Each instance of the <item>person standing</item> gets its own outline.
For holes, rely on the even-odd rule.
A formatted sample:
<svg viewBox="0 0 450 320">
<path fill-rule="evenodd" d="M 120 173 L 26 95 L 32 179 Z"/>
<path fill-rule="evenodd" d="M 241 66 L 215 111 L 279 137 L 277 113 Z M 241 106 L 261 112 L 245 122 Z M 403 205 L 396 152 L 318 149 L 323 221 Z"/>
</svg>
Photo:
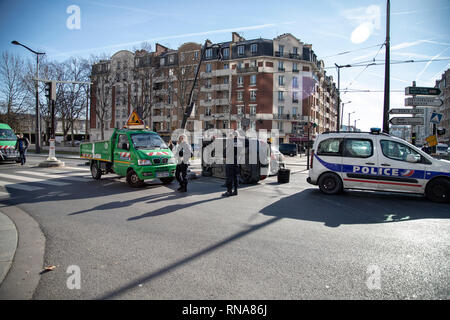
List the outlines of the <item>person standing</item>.
<svg viewBox="0 0 450 320">
<path fill-rule="evenodd" d="M 24 138 L 23 134 L 19 134 L 19 137 L 16 143 L 15 148 L 15 149 L 19 151 L 21 161 L 21 165 L 24 165 L 26 162 L 26 151 L 29 145 L 29 142 L 27 138 Z"/>
<path fill-rule="evenodd" d="M 176 178 L 180 185 L 177 191 L 182 192 L 187 192 L 187 183 L 188 185 L 187 172 L 189 162 L 192 152 L 191 146 L 186 142 L 187 138 L 185 134 L 179 136 L 178 142 L 173 152 L 177 162 L 176 170 L 175 174 Z"/>
<path fill-rule="evenodd" d="M 239 173 L 238 156 L 238 136 L 235 131 L 226 141 L 226 154 L 225 158 L 226 162 L 226 182 L 227 192 L 223 193 L 222 196 L 226 197 L 238 195 L 238 177 Z"/>
</svg>

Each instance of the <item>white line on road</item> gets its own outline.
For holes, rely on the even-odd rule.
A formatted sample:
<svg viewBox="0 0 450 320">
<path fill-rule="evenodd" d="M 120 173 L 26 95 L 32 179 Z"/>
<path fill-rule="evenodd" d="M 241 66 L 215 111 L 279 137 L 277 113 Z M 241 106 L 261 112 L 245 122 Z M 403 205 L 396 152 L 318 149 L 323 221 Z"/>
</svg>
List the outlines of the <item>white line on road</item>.
<svg viewBox="0 0 450 320">
<path fill-rule="evenodd" d="M 41 190 L 44 188 L 39 187 L 21 184 L 19 184 L 12 182 L 0 181 L 0 186 L 7 187 L 24 191 L 34 191 Z"/>
<path fill-rule="evenodd" d="M 9 179 L 22 181 L 27 182 L 35 182 L 49 185 L 56 186 L 65 186 L 69 185 L 69 183 L 54 181 L 44 179 L 40 179 L 15 175 L 4 174 L 0 174 L 0 178 L 1 177 Z"/>
<path fill-rule="evenodd" d="M 75 181 L 79 181 L 84 182 L 88 180 L 86 178 L 70 176 L 58 175 L 44 172 L 24 171 L 17 171 L 17 173 L 26 174 L 42 177 L 45 177 L 51 179 L 59 179 Z"/>
</svg>

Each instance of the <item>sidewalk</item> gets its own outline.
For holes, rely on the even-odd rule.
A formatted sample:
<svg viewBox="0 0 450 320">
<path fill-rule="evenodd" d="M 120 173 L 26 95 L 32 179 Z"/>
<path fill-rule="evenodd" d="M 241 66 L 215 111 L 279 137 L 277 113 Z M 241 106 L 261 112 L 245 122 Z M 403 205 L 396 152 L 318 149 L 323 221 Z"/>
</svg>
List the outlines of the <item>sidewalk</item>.
<svg viewBox="0 0 450 320">
<path fill-rule="evenodd" d="M 11 267 L 16 250 L 18 242 L 18 233 L 15 224 L 11 221 L 9 217 L 4 214 L 0 210 L 0 286 L 8 273 Z"/>
</svg>

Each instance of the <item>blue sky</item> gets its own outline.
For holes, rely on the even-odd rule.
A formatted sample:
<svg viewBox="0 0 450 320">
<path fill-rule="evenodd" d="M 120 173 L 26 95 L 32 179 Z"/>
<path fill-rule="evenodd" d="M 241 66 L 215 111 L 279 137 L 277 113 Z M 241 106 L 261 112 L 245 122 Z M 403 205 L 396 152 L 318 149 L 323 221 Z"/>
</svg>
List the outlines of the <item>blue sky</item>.
<svg viewBox="0 0 450 320">
<path fill-rule="evenodd" d="M 384 60 L 384 48 L 379 49 L 385 38 L 386 1 L 321 0 L 313 1 L 215 1 L 118 1 L 114 0 L 78 1 L 53 0 L 49 1 L 0 0 L 0 50 L 13 52 L 30 59 L 32 55 L 23 48 L 9 44 L 12 40 L 16 40 L 34 49 L 46 52 L 48 59 L 63 60 L 70 56 L 88 57 L 92 54 L 111 54 L 121 49 L 130 49 L 143 41 L 148 41 L 154 47 L 155 41 L 175 49 L 184 42 L 192 41 L 203 43 L 207 38 L 214 42 L 230 41 L 232 31 L 236 31 L 248 39 L 263 37 L 271 39 L 288 31 L 305 43 L 311 43 L 318 57 L 323 59 L 326 67 L 371 60 L 376 56 L 377 60 Z M 434 82 L 450 65 L 450 60 L 435 61 L 441 59 L 450 59 L 450 2 L 446 0 L 392 0 L 391 5 L 391 60 L 434 60 L 429 63 L 400 64 L 391 66 L 391 108 L 403 107 L 404 101 L 404 88 L 416 80 L 418 86 L 434 86 Z M 351 121 L 358 119 L 357 126 L 365 130 L 382 124 L 383 92 L 364 93 L 343 93 L 342 102 L 352 101 L 344 108 L 344 124 L 348 121 L 347 112 L 352 112 Z M 365 68 L 351 68 L 341 69 L 341 89 L 382 91 L 384 87 L 384 65 Z M 69 29 L 65 23 L 71 14 L 65 11 L 73 4 L 80 8 L 80 29 Z M 326 71 L 337 81 L 337 71 L 332 67 Z M 347 51 L 354 51 L 348 54 L 336 55 Z"/>
</svg>

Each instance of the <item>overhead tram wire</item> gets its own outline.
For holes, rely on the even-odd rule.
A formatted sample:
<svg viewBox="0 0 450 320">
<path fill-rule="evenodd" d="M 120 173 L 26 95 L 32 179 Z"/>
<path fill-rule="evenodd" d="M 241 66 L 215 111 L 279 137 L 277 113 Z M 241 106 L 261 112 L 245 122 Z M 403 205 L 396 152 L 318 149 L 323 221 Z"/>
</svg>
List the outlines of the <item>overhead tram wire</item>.
<svg viewBox="0 0 450 320">
<path fill-rule="evenodd" d="M 320 59 L 324 59 L 337 56 L 351 53 L 364 50 L 373 48 L 378 47 L 381 45 L 384 45 L 384 42 L 383 44 L 379 44 L 372 46 L 358 49 L 352 50 L 341 52 L 336 54 L 323 57 Z"/>
<path fill-rule="evenodd" d="M 449 61 L 450 59 L 450 58 L 444 58 L 442 59 L 437 59 L 431 60 L 433 59 L 421 60 L 408 60 L 391 62 L 390 65 L 400 64 L 411 63 L 419 63 L 432 62 Z M 365 67 L 368 65 L 365 63 L 363 64 L 356 64 L 348 65 L 347 68 L 358 67 Z M 370 66 L 374 66 L 385 65 L 385 63 L 379 63 L 376 62 L 368 64 Z M 333 66 L 329 66 L 331 67 L 324 67 L 324 69 L 334 69 L 337 67 Z"/>
</svg>

